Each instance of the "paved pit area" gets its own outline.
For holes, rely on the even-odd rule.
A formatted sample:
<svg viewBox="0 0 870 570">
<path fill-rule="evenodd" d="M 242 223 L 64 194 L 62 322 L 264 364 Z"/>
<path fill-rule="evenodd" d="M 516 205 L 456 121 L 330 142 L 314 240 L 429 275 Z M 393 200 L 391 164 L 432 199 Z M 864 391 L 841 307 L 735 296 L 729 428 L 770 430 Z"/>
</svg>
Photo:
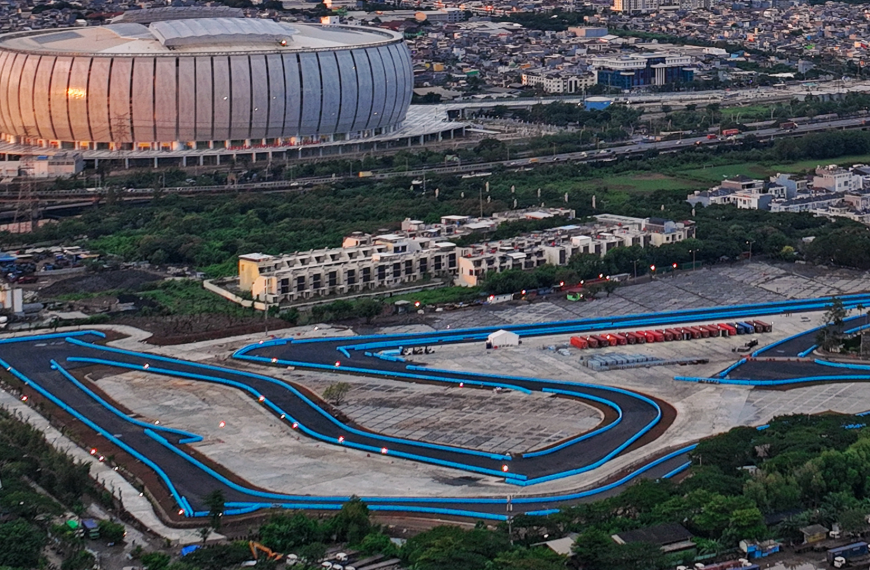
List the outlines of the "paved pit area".
<svg viewBox="0 0 870 570">
<path fill-rule="evenodd" d="M 389 387 L 380 383 L 354 387 L 349 396 L 349 401 L 339 408 L 360 425 L 383 434 L 492 452 L 523 452 L 540 448 L 594 428 L 604 418 L 599 411 L 582 403 L 539 393 L 527 395 L 512 391 L 495 394 L 487 390 L 473 390 L 432 386 L 410 386 L 406 384 Z"/>
<path fill-rule="evenodd" d="M 870 273 L 845 270 L 827 271 L 809 266 L 749 262 L 737 264 L 717 266 L 658 277 L 650 282 L 619 288 L 609 297 L 603 292 L 592 302 L 569 302 L 564 295 L 550 295 L 544 300 L 522 305 L 498 305 L 475 311 L 456 311 L 438 314 L 431 322 L 436 329 L 459 328 L 556 321 L 610 315 L 621 315 L 718 306 L 782 301 L 787 298 L 805 298 L 870 290 Z"/>
<path fill-rule="evenodd" d="M 439 346 L 434 354 L 416 357 L 430 367 L 494 373 L 510 370 L 512 375 L 548 378 L 620 387 L 655 396 L 673 405 L 678 410 L 678 417 L 666 434 L 648 448 L 646 452 L 685 443 L 741 425 L 760 426 L 779 414 L 832 412 L 853 413 L 870 410 L 870 392 L 865 384 L 856 383 L 819 385 L 782 391 L 746 387 L 676 382 L 674 376 L 711 376 L 732 364 L 742 356 L 731 351 L 754 337 L 760 341 L 760 347 L 821 324 L 822 313 L 803 313 L 787 317 L 779 316 L 762 318 L 774 326 L 774 333 L 727 337 L 581 350 L 568 346 L 570 357 L 545 348 L 549 346 L 567 346 L 571 335 L 525 339 L 520 347 L 486 350 L 483 343 Z M 667 366 L 606 371 L 594 371 L 582 365 L 580 358 L 611 352 L 648 355 L 664 359 L 687 358 L 707 358 L 711 361 L 705 365 Z"/>
</svg>

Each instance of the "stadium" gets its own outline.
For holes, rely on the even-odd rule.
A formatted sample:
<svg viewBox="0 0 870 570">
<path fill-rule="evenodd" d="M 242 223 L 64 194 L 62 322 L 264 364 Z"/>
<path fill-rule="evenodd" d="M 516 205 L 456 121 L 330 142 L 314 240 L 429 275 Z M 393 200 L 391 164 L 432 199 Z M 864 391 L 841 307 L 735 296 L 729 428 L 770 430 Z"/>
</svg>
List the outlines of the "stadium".
<svg viewBox="0 0 870 570">
<path fill-rule="evenodd" d="M 212 154 L 239 149 L 294 147 L 382 138 L 400 130 L 410 104 L 413 81 L 411 56 L 400 35 L 387 30 L 335 25 L 287 24 L 269 20 L 240 17 L 242 13 L 227 9 L 171 8 L 129 12 L 109 25 L 0 35 L 0 132 L 6 146 L 83 151 L 84 156 L 100 151 L 153 154 L 177 151 Z"/>
</svg>

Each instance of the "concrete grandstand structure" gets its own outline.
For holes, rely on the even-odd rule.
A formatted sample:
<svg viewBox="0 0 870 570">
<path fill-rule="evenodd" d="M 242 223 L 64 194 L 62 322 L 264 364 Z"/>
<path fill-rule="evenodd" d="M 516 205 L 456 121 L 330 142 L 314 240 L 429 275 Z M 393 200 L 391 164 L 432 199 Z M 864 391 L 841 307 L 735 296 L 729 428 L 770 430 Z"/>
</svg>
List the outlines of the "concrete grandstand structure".
<svg viewBox="0 0 870 570">
<path fill-rule="evenodd" d="M 0 132 L 5 143 L 23 148 L 77 150 L 94 156 L 94 150 L 131 153 L 197 151 L 225 153 L 240 150 L 306 146 L 379 138 L 401 129 L 410 104 L 413 79 L 410 54 L 399 33 L 372 28 L 296 24 L 292 26 L 270 20 L 236 17 L 224 9 L 211 18 L 207 9 L 137 10 L 134 16 L 103 26 L 0 35 Z"/>
</svg>

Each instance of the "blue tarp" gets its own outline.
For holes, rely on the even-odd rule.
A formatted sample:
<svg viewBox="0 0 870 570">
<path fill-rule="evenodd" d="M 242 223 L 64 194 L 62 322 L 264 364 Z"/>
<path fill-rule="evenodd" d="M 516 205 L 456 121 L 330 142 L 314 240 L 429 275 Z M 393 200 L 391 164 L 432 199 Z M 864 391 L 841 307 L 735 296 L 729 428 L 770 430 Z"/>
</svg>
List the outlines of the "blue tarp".
<svg viewBox="0 0 870 570">
<path fill-rule="evenodd" d="M 181 549 L 181 556 L 185 556 L 191 553 L 200 548 L 200 545 L 190 545 Z"/>
</svg>

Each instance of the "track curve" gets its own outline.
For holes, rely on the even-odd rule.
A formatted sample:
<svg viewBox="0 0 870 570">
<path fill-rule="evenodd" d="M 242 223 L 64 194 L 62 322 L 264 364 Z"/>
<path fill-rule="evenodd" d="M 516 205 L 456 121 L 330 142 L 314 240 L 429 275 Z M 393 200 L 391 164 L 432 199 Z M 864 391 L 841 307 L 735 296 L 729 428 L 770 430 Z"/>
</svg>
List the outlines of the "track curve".
<svg viewBox="0 0 870 570">
<path fill-rule="evenodd" d="M 327 510 L 338 509 L 349 497 L 297 495 L 264 491 L 230 481 L 186 452 L 184 446 L 202 439 L 198 435 L 158 425 L 150 425 L 126 416 L 74 377 L 75 368 L 98 365 L 232 386 L 249 394 L 295 429 L 332 444 L 504 478 L 507 483 L 521 487 L 589 471 L 617 457 L 661 421 L 662 410 L 654 400 L 642 394 L 617 388 L 537 378 L 479 374 L 431 368 L 383 353 L 405 347 L 483 340 L 495 327 L 431 333 L 263 342 L 246 347 L 233 354 L 237 359 L 275 366 L 295 366 L 355 374 L 370 374 L 400 380 L 505 387 L 523 392 L 540 391 L 557 393 L 613 408 L 616 418 L 586 434 L 579 435 L 550 448 L 524 454 L 494 453 L 398 438 L 357 429 L 340 422 L 290 384 L 265 375 L 94 344 L 102 334 L 97 331 L 40 335 L 0 340 L 0 364 L 23 382 L 153 469 L 158 474 L 186 517 L 204 516 L 202 497 L 217 488 L 225 492 L 228 516 L 272 507 Z M 463 516 L 503 520 L 517 513 L 545 514 L 558 507 L 615 494 L 637 477 L 667 478 L 688 467 L 690 446 L 647 463 L 615 482 L 582 492 L 510 498 L 510 490 L 502 497 L 363 497 L 373 510 Z M 825 309 L 832 300 L 827 298 L 725 307 L 503 327 L 524 337 L 634 327 L 643 327 Z M 840 296 L 847 308 L 870 303 L 870 294 Z"/>
</svg>

